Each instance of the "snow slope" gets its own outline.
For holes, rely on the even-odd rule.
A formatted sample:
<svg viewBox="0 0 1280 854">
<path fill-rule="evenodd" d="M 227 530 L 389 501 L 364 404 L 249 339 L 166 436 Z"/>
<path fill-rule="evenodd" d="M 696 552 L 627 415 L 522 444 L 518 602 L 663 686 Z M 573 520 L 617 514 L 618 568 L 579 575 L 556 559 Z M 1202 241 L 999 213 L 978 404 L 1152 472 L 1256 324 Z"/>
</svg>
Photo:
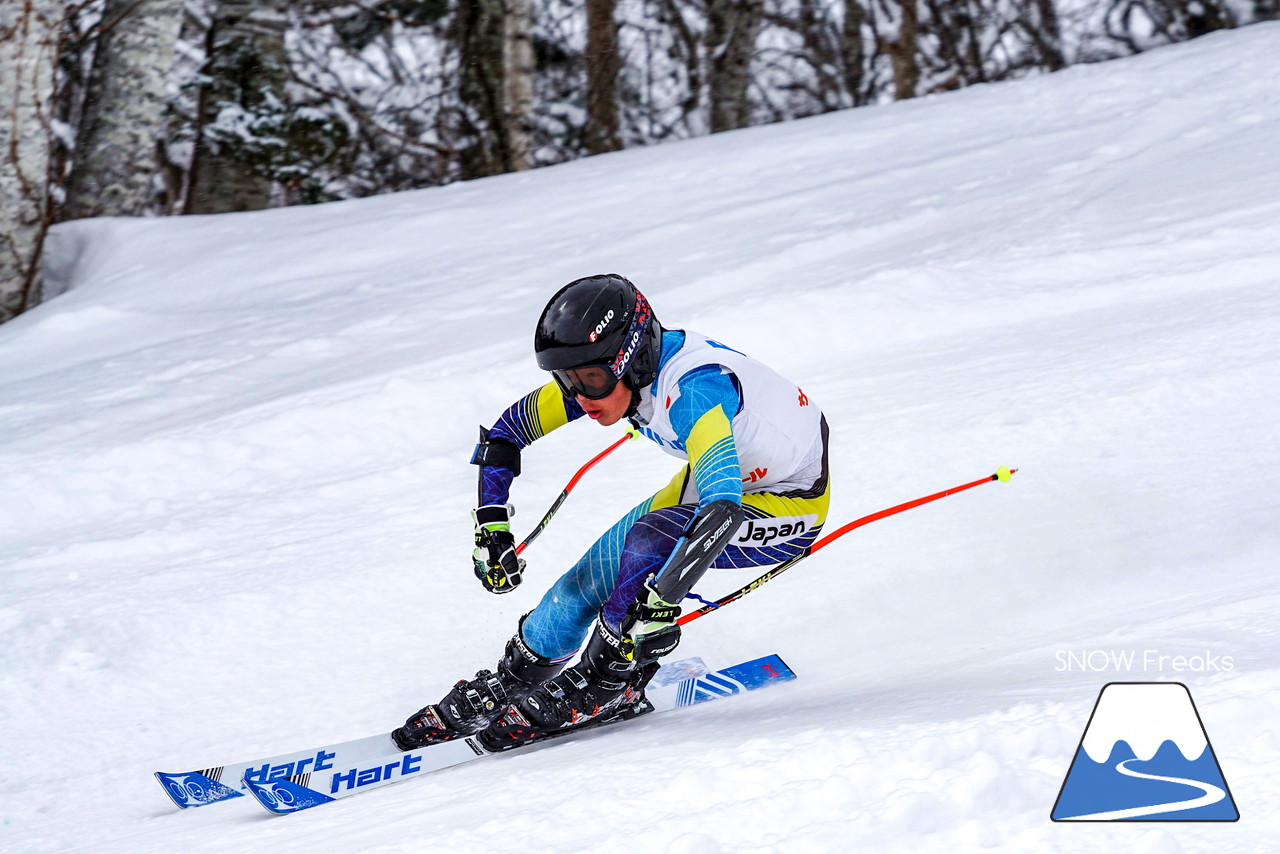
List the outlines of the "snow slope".
<svg viewBox="0 0 1280 854">
<path fill-rule="evenodd" d="M 204 218 L 81 221 L 57 228 L 53 274 L 69 291 L 0 329 L 0 826 L 5 851 L 562 851 L 619 847 L 666 852 L 767 851 L 1262 852 L 1280 835 L 1279 607 L 1280 235 L 1280 25 L 1270 23 L 1051 76 L 590 159 L 535 172 L 341 204 Z M 541 380 L 529 354 L 533 321 L 550 292 L 568 279 L 600 270 L 624 272 L 645 289 L 665 323 L 710 333 L 776 366 L 825 407 L 833 429 L 834 523 L 1016 464 L 1019 475 L 863 528 L 727 610 L 691 625 L 682 650 L 718 665 L 777 651 L 801 674 L 792 685 L 388 789 L 295 817 L 274 820 L 243 802 L 179 813 L 150 776 L 383 731 L 497 654 L 518 617 L 612 519 L 666 481 L 675 463 L 653 446 L 630 445 L 585 480 L 529 556 L 526 586 L 506 598 L 486 595 L 468 568 L 474 429 Z M 1242 816 L 1238 824 L 1054 825 L 1048 816 L 1101 685 L 1116 679 L 1179 679 L 1189 685 Z M 577 423 L 532 448 L 514 496 L 530 526 L 577 466 L 617 433 Z M 1066 653 L 1137 651 L 1132 666 L 1082 672 Z M 703 586 L 706 596 L 740 583 L 724 575 Z"/>
</svg>

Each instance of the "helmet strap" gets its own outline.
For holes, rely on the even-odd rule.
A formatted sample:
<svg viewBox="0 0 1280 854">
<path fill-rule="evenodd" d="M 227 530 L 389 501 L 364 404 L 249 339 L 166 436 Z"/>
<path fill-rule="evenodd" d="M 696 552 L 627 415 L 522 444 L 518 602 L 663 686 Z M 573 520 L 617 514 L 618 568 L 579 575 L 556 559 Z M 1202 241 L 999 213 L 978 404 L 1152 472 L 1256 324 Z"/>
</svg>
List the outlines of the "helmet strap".
<svg viewBox="0 0 1280 854">
<path fill-rule="evenodd" d="M 638 389 L 632 388 L 626 377 L 619 381 L 626 385 L 627 388 L 631 390 L 631 401 L 629 406 L 625 413 L 624 417 L 631 418 L 636 415 L 640 401 L 640 393 Z"/>
</svg>

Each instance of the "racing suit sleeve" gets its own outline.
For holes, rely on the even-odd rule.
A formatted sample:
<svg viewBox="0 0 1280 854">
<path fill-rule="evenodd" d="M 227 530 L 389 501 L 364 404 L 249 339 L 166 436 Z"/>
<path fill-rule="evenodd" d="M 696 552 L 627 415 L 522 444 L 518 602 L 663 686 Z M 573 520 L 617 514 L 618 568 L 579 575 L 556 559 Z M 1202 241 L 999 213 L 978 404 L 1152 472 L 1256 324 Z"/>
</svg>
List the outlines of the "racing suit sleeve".
<svg viewBox="0 0 1280 854">
<path fill-rule="evenodd" d="M 740 466 L 732 429 L 732 418 L 738 414 L 741 406 L 740 393 L 731 376 L 718 366 L 703 366 L 682 377 L 679 382 L 680 394 L 671 407 L 670 419 L 679 439 L 685 446 L 693 479 L 698 489 L 700 508 L 720 499 L 741 505 L 743 491 Z"/>
<path fill-rule="evenodd" d="M 584 412 L 573 399 L 564 397 L 556 382 L 552 381 L 528 394 L 506 409 L 487 434 L 487 441 L 515 446 L 518 461 L 518 451 L 555 429 L 583 416 Z M 515 468 L 509 465 L 482 465 L 479 480 L 479 505 L 504 504 L 508 501 L 510 486 L 518 472 L 518 462 Z"/>
</svg>

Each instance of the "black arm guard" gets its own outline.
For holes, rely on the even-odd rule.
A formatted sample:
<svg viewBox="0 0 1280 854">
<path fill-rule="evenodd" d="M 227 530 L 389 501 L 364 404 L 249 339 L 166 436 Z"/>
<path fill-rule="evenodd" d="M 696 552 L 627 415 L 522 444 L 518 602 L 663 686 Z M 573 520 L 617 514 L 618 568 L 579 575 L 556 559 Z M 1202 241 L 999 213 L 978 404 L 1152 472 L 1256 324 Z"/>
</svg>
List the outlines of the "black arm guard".
<svg viewBox="0 0 1280 854">
<path fill-rule="evenodd" d="M 475 465 L 482 466 L 497 466 L 506 468 L 512 471 L 515 476 L 519 476 L 521 472 L 520 453 L 520 448 L 508 440 L 498 438 L 490 439 L 488 429 L 480 425 L 480 440 L 476 447 L 470 462 Z"/>
<path fill-rule="evenodd" d="M 693 587 L 736 533 L 744 519 L 744 512 L 740 504 L 727 500 L 719 500 L 700 508 L 685 530 L 674 551 L 654 581 L 654 589 L 663 601 L 678 604 Z"/>
</svg>

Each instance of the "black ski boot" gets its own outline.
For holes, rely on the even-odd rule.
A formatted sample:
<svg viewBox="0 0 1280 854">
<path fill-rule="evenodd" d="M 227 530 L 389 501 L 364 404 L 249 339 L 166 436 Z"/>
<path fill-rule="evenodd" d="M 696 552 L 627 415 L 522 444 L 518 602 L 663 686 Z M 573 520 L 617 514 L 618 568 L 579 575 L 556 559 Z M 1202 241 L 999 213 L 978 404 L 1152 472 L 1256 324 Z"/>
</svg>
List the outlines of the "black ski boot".
<svg viewBox="0 0 1280 854">
<path fill-rule="evenodd" d="M 632 656 L 630 641 L 609 629 L 602 621 L 598 620 L 579 662 L 556 677 L 545 682 L 524 697 L 510 704 L 506 711 L 478 736 L 479 742 L 491 751 L 505 750 L 568 730 L 586 726 L 614 716 L 643 701 L 643 690 L 658 668 L 657 661 L 637 663 Z"/>
<path fill-rule="evenodd" d="M 519 630 L 508 643 L 495 673 L 488 670 L 480 670 L 472 680 L 461 680 L 436 704 L 427 706 L 410 717 L 405 724 L 392 732 L 392 738 L 402 750 L 416 749 L 471 735 L 486 728 L 512 704 L 524 698 L 544 680 L 554 676 L 560 665 L 538 655 L 525 644 Z"/>
</svg>

